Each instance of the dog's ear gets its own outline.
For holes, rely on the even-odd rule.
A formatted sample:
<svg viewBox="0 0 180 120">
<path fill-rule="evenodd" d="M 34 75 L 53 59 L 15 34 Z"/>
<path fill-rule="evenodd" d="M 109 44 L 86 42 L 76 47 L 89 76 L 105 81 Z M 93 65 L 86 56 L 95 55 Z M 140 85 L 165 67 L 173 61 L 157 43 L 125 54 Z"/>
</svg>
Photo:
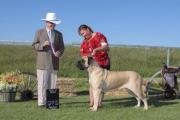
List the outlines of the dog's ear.
<svg viewBox="0 0 180 120">
<path fill-rule="evenodd" d="M 89 56 L 88 59 L 88 65 L 90 65 L 93 61 L 93 57 L 91 56 Z"/>
</svg>

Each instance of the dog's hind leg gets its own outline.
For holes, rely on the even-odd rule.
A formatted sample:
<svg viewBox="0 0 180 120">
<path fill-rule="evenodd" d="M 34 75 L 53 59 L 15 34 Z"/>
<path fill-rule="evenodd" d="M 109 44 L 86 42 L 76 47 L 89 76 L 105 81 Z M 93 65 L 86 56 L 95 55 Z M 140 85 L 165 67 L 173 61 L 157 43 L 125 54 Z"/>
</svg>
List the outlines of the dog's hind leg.
<svg viewBox="0 0 180 120">
<path fill-rule="evenodd" d="M 147 98 L 146 98 L 145 94 L 143 94 L 141 89 L 136 89 L 136 91 L 132 91 L 135 96 L 136 96 L 137 102 L 137 107 L 140 107 L 141 101 L 141 99 L 144 104 L 144 109 L 147 110 L 148 108 Z"/>
<path fill-rule="evenodd" d="M 141 100 L 138 96 L 137 98 L 136 96 L 137 104 L 135 107 L 137 108 L 141 106 Z"/>
<path fill-rule="evenodd" d="M 142 89 L 144 88 L 142 88 L 138 89 L 138 91 L 136 93 L 137 97 L 141 100 L 142 100 L 142 101 L 144 104 L 144 109 L 147 110 L 148 108 L 147 97 L 144 90 Z"/>
<path fill-rule="evenodd" d="M 136 96 L 138 95 L 133 94 L 135 93 L 130 90 L 130 89 L 126 89 L 129 94 L 136 98 L 137 102 L 137 105 L 135 105 L 135 108 L 140 107 L 141 103 L 141 99 L 138 97 Z"/>
<path fill-rule="evenodd" d="M 144 109 L 147 110 L 148 108 L 147 98 L 140 96 L 138 96 L 137 98 L 136 96 L 137 102 L 138 100 L 137 107 L 140 107 L 141 101 L 142 101 L 144 105 Z"/>
<path fill-rule="evenodd" d="M 142 98 L 142 100 L 144 104 L 144 109 L 147 110 L 148 110 L 148 107 L 147 98 Z"/>
</svg>

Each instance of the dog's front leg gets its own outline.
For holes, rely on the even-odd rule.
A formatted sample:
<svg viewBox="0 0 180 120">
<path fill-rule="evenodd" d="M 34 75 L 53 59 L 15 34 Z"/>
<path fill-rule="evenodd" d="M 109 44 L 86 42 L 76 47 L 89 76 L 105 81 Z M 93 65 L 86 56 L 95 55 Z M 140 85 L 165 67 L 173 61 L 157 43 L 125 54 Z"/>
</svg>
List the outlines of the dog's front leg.
<svg viewBox="0 0 180 120">
<path fill-rule="evenodd" d="M 98 106 L 101 107 L 102 107 L 102 101 L 104 97 L 104 92 L 101 92 L 100 95 Z"/>
<path fill-rule="evenodd" d="M 93 89 L 93 95 L 94 103 L 92 111 L 93 109 L 93 111 L 97 111 L 100 98 L 101 90 L 99 89 Z"/>
<path fill-rule="evenodd" d="M 89 102 L 89 107 L 92 107 L 94 103 L 93 94 L 92 87 L 90 85 L 89 90 L 89 98 L 90 104 Z"/>
</svg>

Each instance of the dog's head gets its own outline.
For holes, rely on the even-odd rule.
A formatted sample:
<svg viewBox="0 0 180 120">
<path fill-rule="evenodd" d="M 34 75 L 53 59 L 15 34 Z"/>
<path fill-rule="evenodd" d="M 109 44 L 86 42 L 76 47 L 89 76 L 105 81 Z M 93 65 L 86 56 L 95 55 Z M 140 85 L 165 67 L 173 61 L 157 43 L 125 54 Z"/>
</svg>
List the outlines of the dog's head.
<svg viewBox="0 0 180 120">
<path fill-rule="evenodd" d="M 91 57 L 83 57 L 83 58 L 77 61 L 76 66 L 78 68 L 81 70 L 83 70 L 87 69 L 92 62 L 93 62 L 93 58 Z"/>
</svg>

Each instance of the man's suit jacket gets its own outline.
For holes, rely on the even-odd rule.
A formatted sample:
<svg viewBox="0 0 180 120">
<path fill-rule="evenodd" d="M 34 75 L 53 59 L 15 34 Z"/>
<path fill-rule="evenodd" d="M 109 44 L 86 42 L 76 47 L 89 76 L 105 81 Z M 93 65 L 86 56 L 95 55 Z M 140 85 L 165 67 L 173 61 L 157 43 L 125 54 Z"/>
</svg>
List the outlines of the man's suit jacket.
<svg viewBox="0 0 180 120">
<path fill-rule="evenodd" d="M 54 56 L 53 52 L 50 50 L 49 49 L 51 48 L 47 48 L 43 47 L 43 45 L 46 40 L 50 41 L 48 36 L 47 31 L 46 29 L 41 29 L 37 31 L 35 36 L 34 41 L 32 45 L 33 47 L 37 52 L 37 63 L 36 65 L 37 69 L 46 70 L 53 68 L 54 70 L 58 70 L 59 68 L 59 58 Z M 61 55 L 60 56 L 63 54 L 64 50 L 64 45 L 62 33 L 56 30 L 54 30 L 54 32 L 55 34 L 53 48 L 54 46 L 55 51 L 60 51 Z"/>
</svg>

